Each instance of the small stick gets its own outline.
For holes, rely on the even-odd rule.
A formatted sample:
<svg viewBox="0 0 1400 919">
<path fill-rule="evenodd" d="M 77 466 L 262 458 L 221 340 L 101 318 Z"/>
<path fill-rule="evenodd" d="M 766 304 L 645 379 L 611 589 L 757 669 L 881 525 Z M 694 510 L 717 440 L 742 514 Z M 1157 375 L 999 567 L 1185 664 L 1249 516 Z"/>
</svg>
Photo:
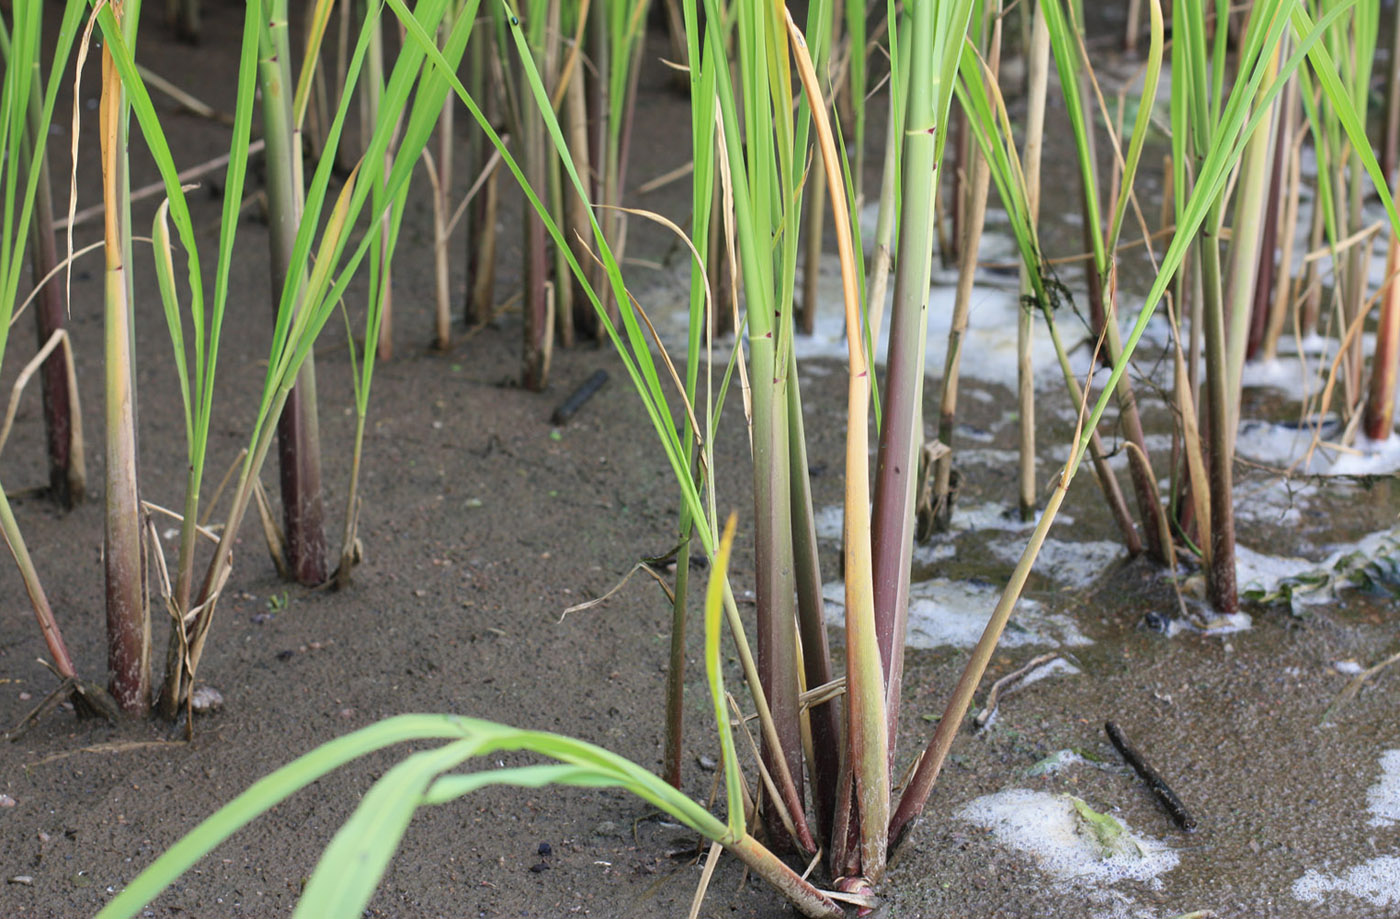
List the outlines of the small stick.
<svg viewBox="0 0 1400 919">
<path fill-rule="evenodd" d="M 223 154 L 205 163 L 190 167 L 176 175 L 181 184 L 187 183 L 225 166 L 231 157 L 227 154 Z M 72 217 L 56 219 L 54 226 L 57 231 L 84 223 L 105 213 L 105 205 L 99 204 L 77 212 Z M 151 183 L 131 193 L 128 200 L 133 203 L 165 191 L 164 180 Z M 260 138 L 249 145 L 248 152 L 250 156 L 261 152 L 265 146 L 265 141 Z"/>
<path fill-rule="evenodd" d="M 234 126 L 234 117 L 214 108 L 173 83 L 138 63 L 137 72 L 146 84 L 158 90 L 179 104 L 181 108 L 194 115 L 216 121 L 225 125 Z"/>
<path fill-rule="evenodd" d="M 974 718 L 974 725 L 977 730 L 984 729 L 997 709 L 999 698 L 1007 686 L 1020 680 L 1033 670 L 1059 657 L 1059 652 L 1051 652 L 1034 657 L 1021 667 L 997 680 L 990 689 L 985 700 L 983 710 Z"/>
<path fill-rule="evenodd" d="M 568 398 L 555 409 L 550 419 L 552 424 L 561 425 L 565 423 L 601 388 L 608 378 L 607 372 L 600 369 L 583 382 Z"/>
<path fill-rule="evenodd" d="M 1322 720 L 1324 724 L 1330 723 L 1337 709 L 1355 697 L 1359 692 L 1363 683 L 1382 669 L 1395 663 L 1400 660 L 1400 653 L 1397 653 L 1354 676 L 1325 711 Z"/>
<path fill-rule="evenodd" d="M 1104 727 L 1109 739 L 1127 762 L 1139 775 L 1173 820 L 1182 830 L 1193 831 L 1197 825 L 1195 818 L 1188 812 L 1178 797 L 1156 770 L 1146 762 L 1140 753 L 1131 745 L 1117 725 L 1112 721 L 1106 721 Z"/>
</svg>

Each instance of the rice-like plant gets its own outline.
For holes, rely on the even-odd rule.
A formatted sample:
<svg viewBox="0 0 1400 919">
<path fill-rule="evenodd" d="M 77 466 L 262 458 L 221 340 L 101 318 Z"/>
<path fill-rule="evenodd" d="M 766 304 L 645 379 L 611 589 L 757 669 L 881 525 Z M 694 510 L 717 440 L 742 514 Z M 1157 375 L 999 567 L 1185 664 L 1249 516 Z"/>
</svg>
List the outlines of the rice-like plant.
<svg viewBox="0 0 1400 919">
<path fill-rule="evenodd" d="M 1115 346 L 1111 370 L 1096 396 L 1073 377 L 1053 314 L 1057 294 L 1042 252 L 1014 130 L 992 73 L 967 40 L 975 3 L 910 2 L 889 24 L 898 145 L 891 182 L 896 273 L 887 368 L 879 388 L 873 382 L 872 304 L 863 298 L 853 182 L 818 70 L 826 14 L 817 0 L 805 34 L 780 2 L 720 6 L 718 0 L 683 7 L 692 103 L 696 243 L 692 243 L 691 326 L 684 375 L 652 343 L 643 309 L 632 301 L 600 215 L 587 211 L 590 239 L 617 321 L 547 205 L 549 181 L 521 166 L 455 72 L 476 11 L 471 3 L 445 43 L 436 36 L 445 0 L 386 0 L 404 30 L 404 49 L 386 88 L 384 118 L 407 118 L 385 194 L 400 194 L 412 165 L 404 158 L 427 141 L 449 85 L 495 147 L 616 347 L 681 490 L 681 553 L 696 545 L 713 563 L 703 605 L 706 668 L 726 785 L 724 818 L 717 817 L 644 769 L 579 740 L 446 715 L 406 715 L 374 725 L 315 750 L 251 787 L 160 858 L 104 909 L 100 919 L 131 915 L 212 847 L 282 798 L 358 755 L 403 741 L 441 741 L 406 757 L 373 786 L 325 853 L 298 906 L 298 915 L 353 916 L 363 910 L 417 807 L 448 802 L 488 783 L 624 788 L 728 850 L 810 916 L 841 916 L 841 902 L 870 908 L 889 861 L 922 812 L 1038 553 L 1086 455 L 1103 458 L 1097 431 L 1146 327 L 1190 252 L 1219 269 L 1218 239 L 1229 187 L 1291 75 L 1308 65 L 1371 176 L 1380 172 L 1322 37 L 1342 13 L 1334 9 L 1317 21 L 1295 0 L 1260 0 L 1245 34 L 1236 80 L 1208 109 L 1174 108 L 1174 123 L 1195 118 L 1209 130 L 1193 133 L 1191 181 L 1177 183 L 1177 231 L 1162 255 L 1140 314 Z M 893 789 L 914 512 L 915 455 L 921 446 L 923 366 L 937 191 L 955 93 L 1012 225 L 1034 308 L 1044 319 L 1080 415 L 1068 459 L 1055 478 L 1043 512 L 903 791 Z M 833 684 L 816 559 L 797 370 L 794 305 L 807 160 L 826 177 L 840 260 L 848 361 L 844 521 L 845 689 L 805 709 L 797 703 L 802 691 Z M 720 527 L 713 442 L 718 408 L 730 375 L 715 388 L 708 353 L 717 306 L 708 282 L 710 199 L 722 197 L 723 241 L 743 281 L 747 351 L 732 366 L 746 378 L 745 407 L 752 452 L 757 624 L 754 654 L 740 618 L 728 572 L 735 522 Z M 375 139 L 327 223 L 327 236 L 308 281 L 303 324 L 324 316 L 355 264 L 380 239 L 372 229 L 340 269 L 345 226 L 368 194 L 391 131 Z M 748 687 L 761 734 L 762 813 L 750 814 L 738 772 L 718 650 L 726 629 Z M 518 66 L 520 98 L 531 103 L 573 191 L 588 200 L 526 22 L 511 12 L 500 21 Z M 1096 235 L 1111 254 L 1126 217 L 1151 110 L 1143 104 L 1119 166 L 1125 184 Z M 1083 59 L 1073 18 L 1049 0 L 1044 21 L 1064 84 Z M 265 396 L 262 418 L 279 408 L 296 362 L 280 355 L 310 347 L 290 330 L 273 353 L 278 396 Z M 515 769 L 458 772 L 470 759 L 500 750 L 525 750 L 554 761 Z M 1146 83 L 1155 86 L 1166 54 L 1161 6 L 1152 2 Z M 778 857 L 790 850 L 823 857 L 831 891 L 799 876 Z M 878 405 L 878 451 L 872 484 L 869 442 L 872 405 Z M 323 162 L 306 200 L 312 213 L 325 195 Z M 1209 372 L 1224 385 L 1223 341 Z M 1111 286 L 1112 257 L 1095 252 L 1096 263 Z M 1110 288 L 1103 323 L 1118 325 Z M 678 418 L 672 413 L 672 389 L 685 397 Z M 756 841 L 752 820 L 763 820 L 766 844 Z M 1400 227 L 1387 191 L 1379 189 L 1394 224 Z M 309 247 L 314 230 L 303 227 L 297 243 Z M 1205 52 L 1187 39 L 1180 53 Z M 247 464 L 260 462 L 257 439 Z M 1180 68 L 1200 78 L 1209 68 Z"/>
<path fill-rule="evenodd" d="M 19 288 L 24 269 L 25 249 L 45 191 L 39 186 L 46 181 L 47 127 L 55 116 L 59 83 L 81 29 L 81 5 L 70 3 L 61 20 L 47 76 L 41 67 L 43 4 L 20 4 L 7 24 L 0 21 L 0 53 L 6 66 L 0 90 L 0 196 L 0 356 L 4 355 L 19 306 Z M 0 486 L 0 533 L 13 557 L 57 676 L 63 681 L 57 694 L 71 697 L 85 710 L 116 711 L 102 687 L 81 679 L 4 488 Z M 65 363 L 64 382 L 70 397 L 69 448 L 75 461 L 82 456 L 76 380 L 65 332 L 56 328 L 46 349 Z M 67 484 L 82 488 L 82 480 L 62 472 Z M 0 440 L 2 449 L 10 425 L 7 418 Z M 59 281 L 48 279 L 56 290 Z"/>
</svg>

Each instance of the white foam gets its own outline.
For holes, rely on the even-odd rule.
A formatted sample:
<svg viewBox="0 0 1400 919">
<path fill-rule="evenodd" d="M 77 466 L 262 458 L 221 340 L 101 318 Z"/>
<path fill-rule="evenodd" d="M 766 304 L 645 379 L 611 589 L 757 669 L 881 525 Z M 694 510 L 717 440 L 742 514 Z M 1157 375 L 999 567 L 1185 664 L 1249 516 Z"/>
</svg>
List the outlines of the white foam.
<svg viewBox="0 0 1400 919">
<path fill-rule="evenodd" d="M 1040 511 L 1033 520 L 1022 520 L 1014 509 L 1002 504 L 993 502 L 984 502 L 976 505 L 958 504 L 954 506 L 950 526 L 953 531 L 975 531 L 988 530 L 1013 532 L 1028 531 L 1034 528 L 1040 518 Z M 1074 523 L 1073 517 L 1062 512 L 1055 517 L 1056 524 L 1066 526 Z"/>
<path fill-rule="evenodd" d="M 1237 543 L 1235 549 L 1237 583 L 1241 591 L 1261 591 L 1266 594 L 1273 593 L 1284 580 L 1305 574 L 1316 567 L 1316 563 L 1304 558 L 1285 556 L 1266 555 Z"/>
<path fill-rule="evenodd" d="M 1350 867 L 1342 872 L 1332 873 L 1310 869 L 1292 884 L 1292 893 L 1296 899 L 1308 902 L 1321 902 L 1327 894 L 1342 893 L 1380 907 L 1400 906 L 1400 856 L 1380 856 Z M 1400 748 L 1381 752 L 1379 763 L 1381 771 L 1379 779 L 1367 790 L 1367 809 L 1371 816 L 1369 824 L 1376 827 L 1393 826 L 1400 822 Z"/>
<path fill-rule="evenodd" d="M 1177 853 L 1158 841 L 1132 833 L 1124 823 L 1124 850 L 1106 857 L 1101 845 L 1084 829 L 1082 818 L 1068 797 L 1025 789 L 1013 789 L 975 799 L 955 814 L 958 818 L 989 829 L 1001 844 L 1030 856 L 1043 871 L 1061 884 L 1071 887 L 1105 887 L 1128 879 L 1160 886 L 1158 876 L 1174 868 L 1180 862 Z"/>
<path fill-rule="evenodd" d="M 1174 437 L 1169 433 L 1155 433 L 1144 435 L 1143 442 L 1149 457 L 1169 457 Z M 1108 454 L 1107 461 L 1112 469 L 1127 469 L 1131 454 L 1121 439 L 1106 440 L 1104 447 Z M 1053 446 L 1050 455 L 1056 463 L 1062 465 L 1067 461 L 1072 450 L 1076 445 L 1072 443 L 1063 443 Z M 1158 465 L 1164 465 L 1159 459 Z"/>
<path fill-rule="evenodd" d="M 1351 446 L 1355 452 L 1342 453 L 1333 462 L 1329 472 L 1334 475 L 1382 475 L 1400 471 L 1400 437 L 1392 436 L 1383 441 L 1373 441 L 1363 434 L 1357 436 L 1356 440 Z"/>
<path fill-rule="evenodd" d="M 1400 471 L 1400 437 L 1393 436 L 1381 441 L 1374 441 L 1360 433 L 1346 448 L 1329 445 L 1341 432 L 1339 423 L 1330 417 L 1319 423 L 1315 419 L 1306 424 L 1291 422 L 1276 423 L 1251 419 L 1241 421 L 1236 443 L 1237 454 L 1257 462 L 1315 475 L 1383 475 Z"/>
<path fill-rule="evenodd" d="M 1015 510 L 997 502 L 984 502 L 977 504 L 958 504 L 954 506 L 949 529 L 954 533 L 973 532 L 986 530 L 1012 532 L 1028 531 L 1034 528 L 1039 518 L 1027 521 L 1021 520 Z M 814 517 L 817 534 L 820 539 L 839 541 L 842 536 L 844 509 L 841 505 L 831 505 L 815 510 Z M 1074 524 L 1074 517 L 1061 511 L 1056 517 L 1056 524 L 1066 526 Z"/>
<path fill-rule="evenodd" d="M 1311 482 L 1272 476 L 1238 483 L 1233 488 L 1235 515 L 1237 520 L 1282 526 L 1297 527 L 1301 522 L 1301 510 L 1307 506 L 1310 499 L 1319 493 L 1319 487 Z"/>
<path fill-rule="evenodd" d="M 1351 867 L 1341 874 L 1330 874 L 1311 869 L 1293 883 L 1292 892 L 1296 899 L 1307 902 L 1321 902 L 1326 894 L 1335 892 L 1343 893 L 1381 907 L 1400 905 L 1400 856 L 1381 856 Z"/>
<path fill-rule="evenodd" d="M 926 544 L 916 544 L 912 556 L 914 561 L 924 565 L 950 560 L 957 556 L 957 548 L 955 543 L 944 541 L 939 541 Z"/>
<path fill-rule="evenodd" d="M 1283 392 L 1294 401 L 1300 403 L 1310 396 L 1320 391 L 1325 379 L 1326 363 L 1318 360 L 1305 361 L 1293 356 L 1284 355 L 1268 360 L 1250 361 L 1243 367 L 1241 378 L 1243 388 L 1268 388 Z"/>
<path fill-rule="evenodd" d="M 980 639 L 1002 591 L 992 585 L 935 578 L 911 585 L 906 646 L 916 648 L 971 647 Z M 1086 645 L 1091 643 L 1069 616 L 1045 612 L 1035 601 L 1021 598 L 1001 639 L 1000 647 L 1053 647 Z M 844 582 L 836 581 L 824 585 L 823 592 L 828 621 L 834 625 L 844 624 Z"/>
<path fill-rule="evenodd" d="M 1014 390 L 1017 382 L 1017 327 L 1023 308 L 1019 286 L 1014 276 L 980 271 L 970 298 L 968 324 L 962 342 L 961 378 L 999 385 Z M 826 254 L 819 269 L 816 313 L 812 335 L 797 334 L 794 339 L 799 359 L 822 358 L 844 361 L 848 359 L 842 284 L 836 256 Z M 957 271 L 934 270 L 929 296 L 925 359 L 926 372 L 931 379 L 942 379 L 955 301 Z M 687 336 L 690 263 L 677 261 L 671 302 L 647 311 L 666 347 L 674 355 L 683 355 Z M 1065 384 L 1055 351 L 1042 319 L 1037 316 L 1031 351 L 1037 389 L 1061 390 Z M 1059 325 L 1062 342 L 1069 351 L 1075 375 L 1082 380 L 1089 367 L 1090 348 L 1078 346 L 1084 337 L 1083 326 L 1062 310 Z M 985 262 L 1014 260 L 1017 256 L 1013 238 L 991 226 L 984 232 L 979 257 Z M 887 288 L 883 328 L 875 349 L 876 362 L 885 363 L 894 287 L 892 276 Z M 1142 303 L 1120 293 L 1119 312 L 1124 329 L 1134 321 Z M 1156 317 L 1143 340 L 1161 346 L 1168 338 L 1166 323 Z M 732 335 L 716 345 L 715 361 L 727 360 L 734 344 Z M 1083 301 L 1082 285 L 1066 272 L 1061 282 L 1075 287 L 1074 297 Z M 873 238 L 873 223 L 866 242 Z"/>
<path fill-rule="evenodd" d="M 993 448 L 958 449 L 954 455 L 954 463 L 959 466 L 978 465 L 992 467 L 1017 468 L 1020 460 L 1019 451 Z"/>
<path fill-rule="evenodd" d="M 1125 552 L 1121 543 L 1109 541 L 1076 542 L 1047 538 L 1041 548 L 1032 570 L 1064 586 L 1078 588 L 1092 584 L 1112 562 Z M 989 545 L 993 554 L 1003 561 L 1013 565 L 1018 562 L 1025 547 L 1024 540 L 997 540 Z"/>
<path fill-rule="evenodd" d="M 1367 790 L 1367 809 L 1372 814 L 1370 826 L 1389 826 L 1400 822 L 1400 748 L 1384 751 L 1380 759 L 1382 774 L 1379 780 Z"/>
<path fill-rule="evenodd" d="M 842 539 L 844 515 L 844 509 L 842 505 L 831 505 L 815 510 L 814 515 L 814 524 L 817 537 L 822 540 L 838 542 Z"/>
</svg>

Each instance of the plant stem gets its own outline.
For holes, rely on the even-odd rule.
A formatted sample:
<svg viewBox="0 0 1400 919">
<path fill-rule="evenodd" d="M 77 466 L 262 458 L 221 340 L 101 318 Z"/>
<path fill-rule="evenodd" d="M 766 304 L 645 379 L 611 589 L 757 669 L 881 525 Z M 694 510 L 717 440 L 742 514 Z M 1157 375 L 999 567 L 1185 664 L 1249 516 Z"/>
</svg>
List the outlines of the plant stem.
<svg viewBox="0 0 1400 919">
<path fill-rule="evenodd" d="M 580 70 L 575 70 L 564 92 L 565 129 L 571 155 L 576 171 L 588 187 L 592 174 L 588 133 L 587 99 L 585 74 Z M 585 265 L 592 264 L 588 241 L 592 236 L 589 214 L 589 203 L 570 186 L 563 190 L 566 224 L 570 229 L 567 234 L 576 260 Z M 586 296 L 579 295 L 573 298 L 573 312 L 559 311 L 556 318 L 567 345 L 572 338 L 574 330 L 594 328 L 597 318 Z M 565 271 L 559 274 L 559 284 L 572 286 L 578 283 Z"/>
<path fill-rule="evenodd" d="M 469 215 L 464 236 L 466 242 L 467 286 L 464 311 L 468 325 L 480 325 L 491 321 L 494 314 L 494 273 L 497 213 L 499 190 L 499 171 L 493 171 L 475 200 L 469 206 Z M 471 39 L 467 83 L 473 97 L 481 100 L 491 114 L 496 106 L 496 95 L 487 91 L 486 65 L 492 54 L 490 30 L 480 29 Z M 476 170 L 483 169 L 487 161 L 487 148 L 483 131 L 476 129 L 471 132 L 468 148 L 469 169 Z"/>
<path fill-rule="evenodd" d="M 1276 131 L 1271 150 L 1268 183 L 1264 206 L 1262 236 L 1260 241 L 1245 357 L 1246 361 L 1255 359 L 1262 345 L 1271 316 L 1270 307 L 1274 300 L 1277 250 L 1281 223 L 1284 219 L 1283 190 L 1285 179 L 1285 165 L 1289 158 L 1289 129 L 1287 120 L 1276 119 L 1273 124 Z M 1289 103 L 1289 96 L 1286 92 L 1278 102 L 1281 113 Z M 1287 263 L 1281 266 L 1286 277 Z"/>
<path fill-rule="evenodd" d="M 381 100 L 384 89 L 384 25 L 381 19 L 373 25 L 366 65 L 362 73 L 361 120 L 362 146 L 368 155 L 371 135 L 380 121 Z M 383 361 L 391 360 L 393 355 L 393 320 L 392 265 L 387 257 L 389 244 L 390 216 L 386 209 L 381 218 L 379 261 L 380 280 L 378 287 L 378 302 L 370 305 L 370 309 L 379 314 L 379 333 L 376 345 L 376 359 Z M 391 145 L 385 149 L 386 181 L 388 168 L 392 162 Z M 372 0 L 365 0 L 365 16 L 372 15 Z"/>
<path fill-rule="evenodd" d="M 1023 156 L 1028 212 L 1032 225 L 1038 222 L 1040 199 L 1040 180 L 1045 111 L 1048 92 L 1049 34 L 1043 11 L 1038 4 L 1033 16 L 1028 57 L 1029 88 Z M 1034 409 L 1034 375 L 1032 361 L 1032 349 L 1034 333 L 1034 312 L 1024 308 L 1018 315 L 1017 329 L 1019 441 L 1018 504 L 1022 521 L 1032 519 L 1036 505 L 1035 452 L 1036 432 Z M 1031 280 L 1023 264 L 1021 274 L 1023 294 L 1031 292 Z"/>
<path fill-rule="evenodd" d="M 99 106 L 105 208 L 106 305 L 105 316 L 106 406 L 106 504 L 104 544 L 108 654 L 111 694 L 124 713 L 143 715 L 150 709 L 150 622 L 146 604 L 140 510 L 137 482 L 132 340 L 133 320 L 128 292 L 126 252 L 129 240 L 126 231 L 122 162 L 126 156 L 125 137 L 126 103 L 120 76 L 106 43 L 102 53 L 102 88 Z M 140 13 L 134 4 L 120 11 L 119 23 Z"/>
<path fill-rule="evenodd" d="M 822 583 L 814 518 L 809 468 L 795 350 L 789 349 L 788 377 L 790 381 L 788 399 L 791 528 L 793 539 L 798 623 L 806 687 L 811 688 L 831 682 L 833 675 L 821 587 Z M 808 712 L 813 754 L 811 767 L 814 808 L 819 839 L 830 839 L 838 787 L 841 734 L 841 709 L 835 699 L 811 707 Z"/>
<path fill-rule="evenodd" d="M 266 150 L 272 300 L 275 316 L 284 308 L 300 311 L 306 282 L 305 276 L 289 278 L 289 268 L 303 209 L 300 132 L 293 121 L 290 57 L 286 0 L 275 0 L 270 7 L 270 27 L 262 36 L 267 45 L 260 49 L 259 71 Z M 278 423 L 279 461 L 288 568 L 297 582 L 311 586 L 326 582 L 328 568 L 320 469 L 320 450 L 314 358 L 308 355 Z"/>
<path fill-rule="evenodd" d="M 686 643 L 687 597 L 691 554 L 690 540 L 694 525 L 688 508 L 683 502 L 680 509 L 681 521 L 681 538 L 675 559 L 676 573 L 667 673 L 665 714 L 666 718 L 665 744 L 663 758 L 662 776 L 669 784 L 679 789 L 682 781 L 682 769 Z"/>
<path fill-rule="evenodd" d="M 933 238 L 933 205 L 939 168 L 935 132 L 948 127 L 939 123 L 933 94 L 936 70 L 930 53 L 918 52 L 906 56 L 908 71 L 902 158 L 902 193 L 895 285 L 871 523 L 871 573 L 877 638 L 885 687 L 889 750 L 895 747 L 902 672 L 914 523 L 913 504 L 918 449 L 922 446 L 922 400 Z M 908 11 L 910 22 L 902 28 L 911 33 L 912 48 L 932 48 L 936 11 L 925 1 Z M 862 415 L 850 415 L 849 425 L 863 427 Z M 852 577 L 848 559 L 847 578 Z"/>
<path fill-rule="evenodd" d="M 803 267 L 802 293 L 798 313 L 798 328 L 803 334 L 810 335 L 815 331 L 816 316 L 819 304 L 819 285 L 825 217 L 826 179 L 820 170 L 810 177 L 804 204 L 806 215 L 804 230 L 805 257 Z"/>
<path fill-rule="evenodd" d="M 785 864 L 772 852 L 747 833 L 740 840 L 726 844 L 728 848 L 747 866 L 790 900 L 803 915 L 819 919 L 843 919 L 846 915 L 844 910 L 824 894 L 817 890 Z"/>
<path fill-rule="evenodd" d="M 1374 441 L 1386 441 L 1392 433 L 1397 375 L 1397 364 L 1400 360 L 1400 284 L 1395 273 L 1400 270 L 1400 239 L 1392 235 L 1387 252 L 1386 283 L 1384 289 L 1373 357 L 1369 393 L 1365 408 L 1364 429 L 1367 437 Z"/>
<path fill-rule="evenodd" d="M 790 471 L 787 407 L 787 372 L 776 367 L 772 338 L 750 339 L 753 371 L 753 429 L 758 667 L 760 680 L 772 709 L 779 744 L 776 748 L 765 738 L 763 753 L 769 772 L 776 772 L 775 758 L 783 758 L 793 779 L 797 802 L 801 802 L 801 747 L 795 675 L 797 671 L 793 555 L 790 509 Z M 781 824 L 770 810 L 768 822 L 770 833 L 782 833 Z"/>
<path fill-rule="evenodd" d="M 75 409 L 76 392 L 70 392 L 69 370 L 63 353 L 54 353 L 45 361 L 41 375 L 41 384 L 49 466 L 50 496 L 63 508 L 72 509 L 85 498 L 86 474 L 84 447 L 81 437 L 81 421 Z M 47 155 L 38 160 L 39 175 L 31 233 L 32 239 L 31 262 L 35 284 L 39 283 L 59 264 L 54 236 L 52 190 Z M 41 346 L 66 325 L 63 293 L 56 279 L 51 279 L 36 295 L 35 313 L 38 341 Z M 32 90 L 30 134 L 39 128 L 38 84 Z"/>
<path fill-rule="evenodd" d="M 956 685 L 935 731 L 891 818 L 889 833 L 891 852 L 902 843 L 913 821 L 921 814 L 982 677 L 1023 588 L 1032 566 L 1066 494 L 1076 459 L 1073 455 L 1062 472 L 1034 531 Z"/>
<path fill-rule="evenodd" d="M 168 0 L 167 5 L 168 19 L 179 39 L 184 42 L 198 45 L 201 39 L 201 0 Z"/>
<path fill-rule="evenodd" d="M 1232 477 L 1233 441 L 1225 337 L 1225 322 L 1222 297 L 1217 232 L 1203 231 L 1201 241 L 1201 260 L 1203 287 L 1202 310 L 1206 373 L 1206 398 L 1209 447 L 1208 468 L 1210 486 L 1211 530 L 1209 534 L 1212 564 L 1207 574 L 1208 598 L 1218 613 L 1229 614 L 1238 610 L 1234 548 Z M 1218 212 L 1207 219 L 1206 227 L 1219 228 Z"/>
<path fill-rule="evenodd" d="M 448 250 L 450 235 L 447 225 L 452 190 L 455 98 L 449 95 L 444 102 L 437 126 L 438 150 L 434 165 L 437 180 L 433 203 L 434 250 L 436 308 L 435 313 L 435 343 L 438 350 L 447 351 L 451 342 L 451 298 Z M 456 3 L 452 1 L 448 6 L 440 27 L 440 34 L 443 40 L 452 32 L 456 13 Z"/>
<path fill-rule="evenodd" d="M 1301 137 L 1295 138 L 1299 101 L 1297 75 L 1290 80 L 1282 105 L 1283 120 L 1279 142 L 1284 148 L 1286 174 L 1280 193 L 1285 204 L 1278 237 L 1281 241 L 1279 256 L 1279 277 L 1270 306 L 1268 319 L 1261 344 L 1261 356 L 1264 361 L 1271 361 L 1277 356 L 1277 344 L 1292 308 L 1297 284 L 1292 272 L 1301 185 Z"/>
<path fill-rule="evenodd" d="M 547 296 L 548 270 L 546 231 L 541 218 L 527 207 L 523 219 L 524 285 L 524 341 L 521 376 L 521 387 L 534 392 L 542 391 L 547 386 L 552 346 L 552 324 Z M 544 125 L 541 116 L 526 104 L 520 114 L 526 177 L 532 187 L 540 195 L 548 192 L 548 168 L 553 147 L 546 145 Z M 540 52 L 535 49 L 537 67 L 540 63 Z"/>
<path fill-rule="evenodd" d="M 948 448 L 935 462 L 933 473 L 933 529 L 946 531 L 951 521 L 952 503 L 951 485 L 953 450 L 953 434 L 955 426 L 962 341 L 966 331 L 986 211 L 991 169 L 977 144 L 969 143 L 965 161 L 969 167 L 962 236 L 958 241 L 959 274 L 946 352 L 939 412 L 938 440 Z M 995 79 L 999 68 L 1001 35 L 1000 3 L 988 7 L 987 14 L 993 24 L 984 49 L 991 78 Z"/>
<path fill-rule="evenodd" d="M 1273 156 L 1274 125 L 1273 106 L 1248 141 L 1240 166 L 1240 178 L 1236 189 L 1225 303 L 1229 304 L 1226 354 L 1228 379 L 1227 404 L 1230 410 L 1226 443 L 1232 458 L 1234 433 L 1237 428 L 1241 382 L 1249 338 L 1258 266 L 1262 259 L 1273 260 L 1273 247 L 1264 248 L 1262 242 Z M 1281 49 L 1274 49 L 1266 78 L 1271 81 L 1276 77 Z"/>
<path fill-rule="evenodd" d="M 35 567 L 4 491 L 0 487 L 0 531 L 15 560 L 36 618 L 53 662 L 54 669 L 62 679 L 76 678 L 76 671 L 70 654 L 63 639 Z"/>
</svg>

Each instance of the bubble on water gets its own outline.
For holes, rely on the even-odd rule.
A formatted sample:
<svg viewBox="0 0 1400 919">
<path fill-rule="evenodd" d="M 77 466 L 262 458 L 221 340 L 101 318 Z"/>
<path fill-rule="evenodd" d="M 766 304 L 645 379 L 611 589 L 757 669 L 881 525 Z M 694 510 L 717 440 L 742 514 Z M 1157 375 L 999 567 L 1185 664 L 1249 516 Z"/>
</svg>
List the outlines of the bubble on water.
<svg viewBox="0 0 1400 919">
<path fill-rule="evenodd" d="M 1368 809 L 1372 816 L 1370 822 L 1371 826 L 1388 826 L 1400 822 L 1400 749 L 1383 751 L 1380 760 L 1382 772 L 1380 779 L 1368 789 L 1367 796 Z"/>
<path fill-rule="evenodd" d="M 1343 893 L 1381 907 L 1400 905 L 1400 856 L 1382 856 L 1354 866 L 1339 874 L 1329 874 L 1311 869 L 1293 883 L 1292 892 L 1296 899 L 1307 902 L 1321 902 L 1328 893 Z"/>
<path fill-rule="evenodd" d="M 1075 887 L 1106 887 L 1128 879 L 1160 887 L 1158 876 L 1175 868 L 1179 861 L 1178 853 L 1159 841 L 1135 834 L 1124 823 L 1122 841 L 1112 854 L 1106 854 L 1103 846 L 1085 826 L 1085 821 L 1067 796 L 1025 789 L 1013 789 L 975 799 L 956 813 L 957 817 L 990 830 L 1000 844 L 1032 858 L 1040 869 L 1060 883 Z"/>
</svg>

